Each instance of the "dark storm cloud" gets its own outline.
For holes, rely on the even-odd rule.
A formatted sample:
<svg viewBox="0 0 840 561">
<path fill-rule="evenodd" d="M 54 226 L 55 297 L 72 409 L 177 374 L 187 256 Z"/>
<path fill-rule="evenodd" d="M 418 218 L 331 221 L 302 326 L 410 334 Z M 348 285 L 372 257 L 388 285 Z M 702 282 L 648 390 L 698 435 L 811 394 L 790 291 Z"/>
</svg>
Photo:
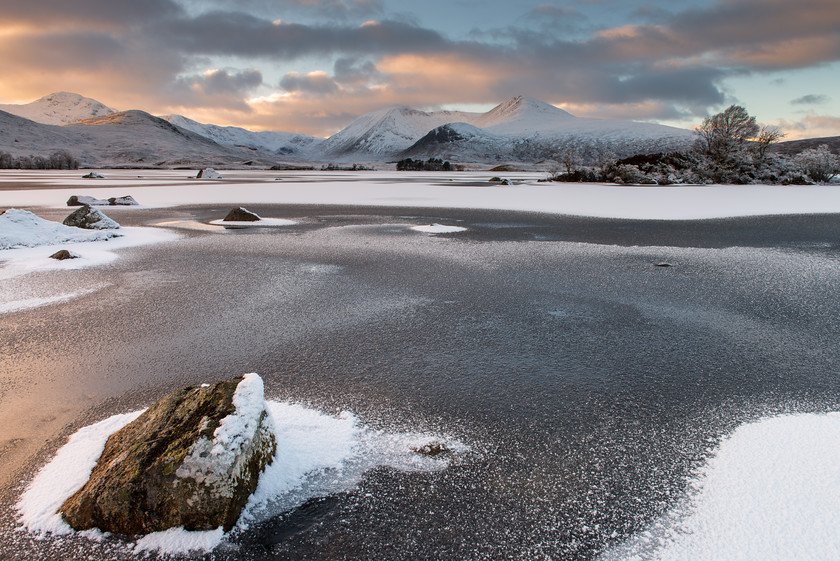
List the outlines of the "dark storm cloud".
<svg viewBox="0 0 840 561">
<path fill-rule="evenodd" d="M 794 105 L 812 105 L 823 104 L 827 103 L 832 99 L 828 96 L 824 95 L 809 94 L 792 100 L 790 103 Z"/>
<path fill-rule="evenodd" d="M 150 21 L 157 21 L 184 16 L 182 8 L 173 0 L 21 0 L 3 0 L 2 5 L 2 18 L 8 22 L 27 22 L 40 26 L 50 26 L 54 24 L 68 25 L 72 24 L 94 28 L 98 25 L 111 25 L 128 26 Z"/>
<path fill-rule="evenodd" d="M 279 56 L 291 59 L 307 56 L 343 53 L 386 54 L 405 52 L 429 52 L 447 47 L 448 43 L 437 32 L 394 21 L 385 21 L 353 26 L 313 26 L 293 23 L 273 22 L 244 13 L 230 12 L 214 12 L 166 24 L 156 31 L 159 39 L 187 54 L 251 57 Z"/>
</svg>

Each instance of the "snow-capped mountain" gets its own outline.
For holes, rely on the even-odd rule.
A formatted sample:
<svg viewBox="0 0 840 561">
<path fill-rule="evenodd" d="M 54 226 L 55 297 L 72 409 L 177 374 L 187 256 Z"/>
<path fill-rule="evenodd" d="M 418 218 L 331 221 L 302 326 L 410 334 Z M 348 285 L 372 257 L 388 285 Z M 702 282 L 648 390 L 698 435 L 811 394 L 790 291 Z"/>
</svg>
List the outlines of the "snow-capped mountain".
<svg viewBox="0 0 840 561">
<path fill-rule="evenodd" d="M 476 113 L 443 111 L 430 113 L 399 107 L 374 112 L 363 116 L 322 144 L 326 156 L 347 160 L 388 159 L 408 157 L 439 157 L 463 161 L 493 162 L 506 160 L 523 161 L 538 161 L 554 157 L 567 147 L 574 146 L 585 159 L 592 152 L 611 152 L 619 156 L 628 156 L 637 153 L 675 150 L 687 147 L 695 140 L 691 131 L 656 124 L 631 121 L 607 120 L 576 117 L 561 109 L 535 99 L 519 96 L 502 103 L 486 113 Z"/>
<path fill-rule="evenodd" d="M 313 155 L 313 150 L 323 139 L 303 134 L 271 131 L 254 132 L 243 128 L 200 123 L 181 115 L 166 115 L 160 117 L 177 126 L 201 135 L 223 145 L 246 147 L 266 151 L 280 155 L 292 157 L 306 158 Z"/>
<path fill-rule="evenodd" d="M 401 151 L 406 149 L 433 128 L 447 123 L 471 120 L 481 114 L 450 111 L 426 112 L 417 110 L 404 106 L 398 106 L 368 113 L 355 120 L 347 127 L 324 141 L 319 148 L 326 155 L 332 157 L 361 157 L 369 159 L 388 158 Z"/>
<path fill-rule="evenodd" d="M 81 120 L 116 113 L 116 111 L 93 99 L 82 96 L 78 94 L 66 92 L 55 92 L 30 103 L 24 104 L 0 104 L 0 110 L 43 124 L 56 125 L 70 124 Z"/>
</svg>

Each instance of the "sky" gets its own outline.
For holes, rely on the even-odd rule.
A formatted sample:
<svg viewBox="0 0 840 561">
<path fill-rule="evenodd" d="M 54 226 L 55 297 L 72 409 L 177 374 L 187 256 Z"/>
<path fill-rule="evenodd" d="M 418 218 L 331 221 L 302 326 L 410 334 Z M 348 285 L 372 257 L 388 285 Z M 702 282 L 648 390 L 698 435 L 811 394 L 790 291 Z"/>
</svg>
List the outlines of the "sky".
<svg viewBox="0 0 840 561">
<path fill-rule="evenodd" d="M 425 110 L 450 109 L 485 111 L 514 96 L 523 95 L 551 103 L 578 116 L 641 120 L 692 128 L 704 118 L 733 104 L 743 105 L 760 123 L 779 126 L 789 139 L 840 135 L 840 2 L 834 0 L 592 0 L 537 1 L 481 0 L 94 0 L 3 0 L 0 34 L 0 103 L 26 103 L 53 92 L 68 91 L 94 98 L 117 110 L 140 109 L 158 115 L 178 113 L 201 122 L 329 136 L 362 114 L 398 104 Z"/>
</svg>

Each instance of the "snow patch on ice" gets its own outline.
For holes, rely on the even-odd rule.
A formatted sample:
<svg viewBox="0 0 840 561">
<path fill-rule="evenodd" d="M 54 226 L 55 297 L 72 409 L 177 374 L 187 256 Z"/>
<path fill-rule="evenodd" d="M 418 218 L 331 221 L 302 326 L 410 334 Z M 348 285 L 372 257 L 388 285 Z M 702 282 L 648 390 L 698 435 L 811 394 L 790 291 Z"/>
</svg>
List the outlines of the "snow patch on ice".
<svg viewBox="0 0 840 561">
<path fill-rule="evenodd" d="M 5 290 L 0 296 L 0 314 L 11 313 L 64 302 L 98 291 L 101 287 L 91 288 L 91 289 L 45 297 L 17 299 L 6 301 L 7 294 Z"/>
<path fill-rule="evenodd" d="M 451 455 L 424 456 L 411 450 L 432 442 L 438 442 L 454 453 L 464 452 L 468 448 L 456 440 L 428 434 L 389 432 L 365 426 L 352 412 L 330 415 L 300 404 L 262 400 L 262 380 L 255 374 L 249 374 L 237 388 L 234 399 L 238 410 L 216 430 L 215 439 L 226 449 L 236 446 L 239 436 L 234 429 L 241 428 L 256 416 L 257 410 L 265 407 L 276 437 L 278 453 L 260 477 L 257 489 L 250 499 L 234 531 L 246 529 L 252 524 L 300 505 L 310 498 L 347 490 L 359 483 L 365 471 L 383 465 L 406 471 L 433 471 L 443 469 L 451 463 Z M 19 520 L 26 530 L 39 536 L 47 534 L 64 535 L 73 531 L 56 512 L 60 505 L 86 482 L 109 436 L 142 413 L 136 413 L 117 415 L 76 432 L 33 480 L 16 506 Z M 227 538 L 221 529 L 205 532 L 194 532 L 175 528 L 143 536 L 132 546 L 135 551 L 154 551 L 172 555 L 211 551 Z M 78 533 L 87 537 L 101 539 L 102 533 Z"/>
<path fill-rule="evenodd" d="M 86 483 L 102 452 L 109 436 L 138 417 L 143 411 L 136 411 L 131 413 L 117 415 L 81 429 L 72 435 L 52 460 L 41 469 L 26 489 L 16 506 L 19 516 L 19 521 L 32 533 L 39 535 L 50 533 L 58 536 L 74 532 L 57 511 L 60 506 Z"/>
<path fill-rule="evenodd" d="M 217 226 L 223 226 L 227 228 L 253 228 L 274 227 L 287 226 L 297 224 L 297 222 L 292 220 L 276 218 L 261 218 L 260 220 L 254 221 L 226 221 L 222 219 L 210 221 L 210 224 Z"/>
<path fill-rule="evenodd" d="M 722 441 L 714 456 L 709 459 L 692 486 L 687 501 L 656 522 L 651 528 L 601 556 L 601 561 L 682 560 L 688 561 L 707 560 L 823 560 L 840 558 L 840 442 L 840 413 L 778 416 L 743 425 Z"/>
<path fill-rule="evenodd" d="M 118 256 L 113 250 L 171 241 L 180 238 L 178 234 L 168 230 L 158 228 L 123 227 L 119 238 L 102 238 L 95 241 L 68 244 L 58 238 L 44 238 L 44 245 L 15 249 L 0 249 L 0 280 L 7 279 L 38 271 L 63 270 L 77 269 L 107 264 L 115 260 Z M 80 258 L 61 261 L 48 257 L 59 250 L 67 248 L 69 244 L 73 250 Z M 106 232 L 91 231 L 96 235 L 106 234 Z"/>
<path fill-rule="evenodd" d="M 0 250 L 70 243 L 95 241 L 108 239 L 120 236 L 121 233 L 109 231 L 96 231 L 86 230 L 43 219 L 28 211 L 14 208 L 10 208 L 0 215 Z"/>
<path fill-rule="evenodd" d="M 186 531 L 181 526 L 164 531 L 148 534 L 138 539 L 133 548 L 135 552 L 157 552 L 165 554 L 187 554 L 192 552 L 202 553 L 211 551 L 220 544 L 224 538 L 224 532 L 222 527 L 208 531 Z"/>
<path fill-rule="evenodd" d="M 466 231 L 467 228 L 456 226 L 451 226 L 435 223 L 427 225 L 419 225 L 411 227 L 410 229 L 415 231 L 434 234 L 445 233 L 454 233 Z"/>
</svg>

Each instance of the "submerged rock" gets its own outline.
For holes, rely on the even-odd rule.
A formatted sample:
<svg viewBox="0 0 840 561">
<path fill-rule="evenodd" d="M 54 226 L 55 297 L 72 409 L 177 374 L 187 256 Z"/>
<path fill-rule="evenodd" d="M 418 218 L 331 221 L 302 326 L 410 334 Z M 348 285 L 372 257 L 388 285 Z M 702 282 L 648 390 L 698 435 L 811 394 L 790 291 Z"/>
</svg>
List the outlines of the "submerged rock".
<svg viewBox="0 0 840 561">
<path fill-rule="evenodd" d="M 61 506 L 59 511 L 70 526 L 77 530 L 97 528 L 103 531 L 125 534 L 143 534 L 181 526 L 188 530 L 231 529 L 256 487 L 260 473 L 271 462 L 276 451 L 276 443 L 265 408 L 262 379 L 254 373 L 212 385 L 192 386 L 174 392 L 155 404 L 122 429 L 111 435 L 87 483 Z"/>
<path fill-rule="evenodd" d="M 222 179 L 222 176 L 213 168 L 204 168 L 198 172 L 196 178 L 207 179 Z"/>
<path fill-rule="evenodd" d="M 242 207 L 237 207 L 239 208 L 232 209 L 223 220 L 227 222 L 253 222 L 261 220 L 261 217 L 254 213 Z"/>
<path fill-rule="evenodd" d="M 112 197 L 108 199 L 109 205 L 116 206 L 127 206 L 140 205 L 130 194 L 125 196 L 117 197 Z"/>
<path fill-rule="evenodd" d="M 51 255 L 50 254 L 50 258 L 57 260 L 75 259 L 81 257 L 77 254 L 73 253 L 66 249 L 62 249 Z"/>
<path fill-rule="evenodd" d="M 68 200 L 66 204 L 68 206 L 82 206 L 86 205 L 93 206 L 105 206 L 109 205 L 109 201 L 95 198 L 90 196 L 82 196 L 72 195 Z"/>
<path fill-rule="evenodd" d="M 116 229 L 121 228 L 119 224 L 105 215 L 102 211 L 89 205 L 84 205 L 65 218 L 63 222 L 64 225 L 87 229 L 101 230 L 108 229 Z"/>
</svg>

